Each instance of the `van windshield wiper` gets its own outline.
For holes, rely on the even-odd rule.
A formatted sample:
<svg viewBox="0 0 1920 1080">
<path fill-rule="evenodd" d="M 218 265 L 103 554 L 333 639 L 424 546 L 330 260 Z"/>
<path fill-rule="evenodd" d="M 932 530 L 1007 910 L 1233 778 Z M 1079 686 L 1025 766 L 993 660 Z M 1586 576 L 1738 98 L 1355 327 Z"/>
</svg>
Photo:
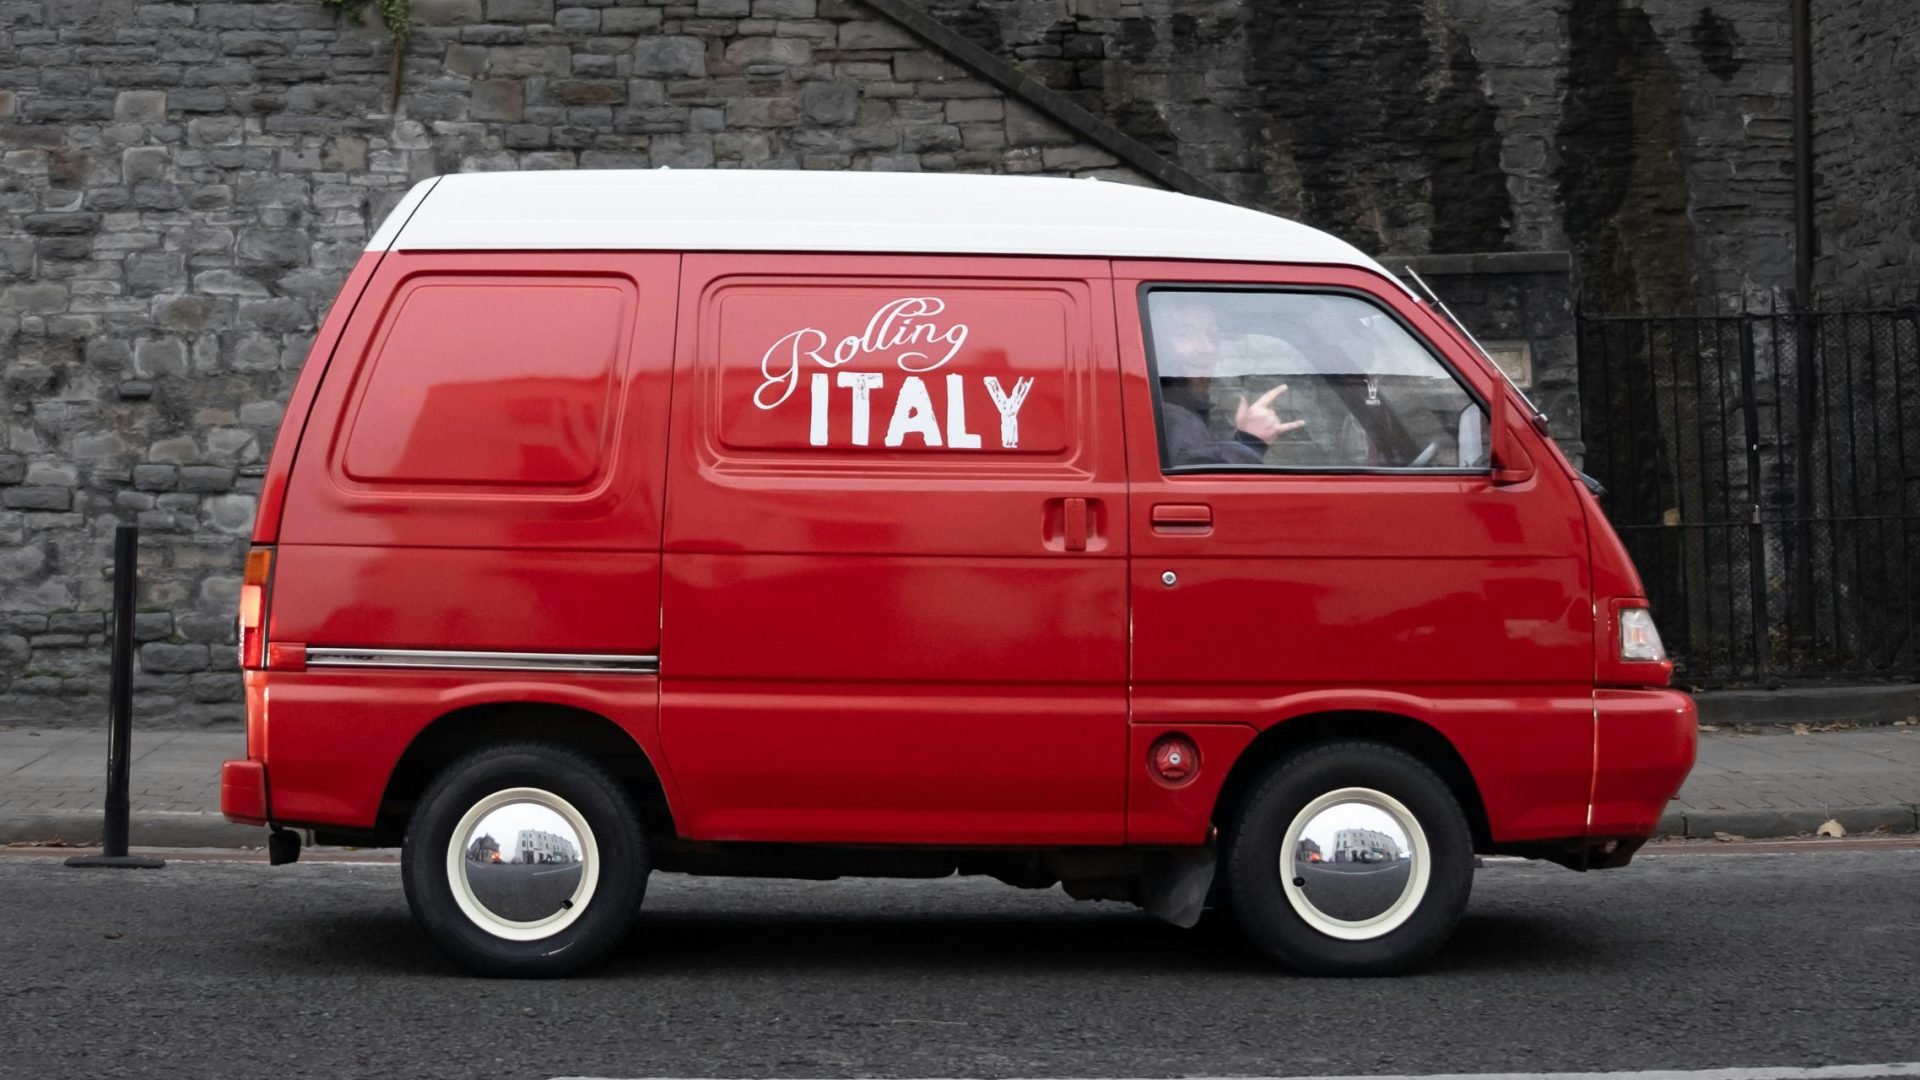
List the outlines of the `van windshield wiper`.
<svg viewBox="0 0 1920 1080">
<path fill-rule="evenodd" d="M 1451 311 L 1432 288 L 1409 265 L 1404 270 L 1425 295 L 1431 306 L 1439 312 L 1480 353 L 1527 407 L 1532 425 L 1542 436 L 1551 436 L 1550 419 L 1512 379 L 1477 339 Z"/>
</svg>

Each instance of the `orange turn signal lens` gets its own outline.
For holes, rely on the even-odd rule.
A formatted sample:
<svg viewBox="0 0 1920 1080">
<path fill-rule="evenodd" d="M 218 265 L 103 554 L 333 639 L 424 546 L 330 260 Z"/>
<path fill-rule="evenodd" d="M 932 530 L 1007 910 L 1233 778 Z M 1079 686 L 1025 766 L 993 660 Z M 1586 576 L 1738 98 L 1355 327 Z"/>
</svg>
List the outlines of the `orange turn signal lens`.
<svg viewBox="0 0 1920 1080">
<path fill-rule="evenodd" d="M 272 548 L 260 547 L 248 551 L 242 587 L 240 591 L 238 616 L 240 647 L 240 663 L 243 669 L 253 669 L 262 666 L 265 638 L 263 624 L 266 588 L 271 569 Z"/>
</svg>

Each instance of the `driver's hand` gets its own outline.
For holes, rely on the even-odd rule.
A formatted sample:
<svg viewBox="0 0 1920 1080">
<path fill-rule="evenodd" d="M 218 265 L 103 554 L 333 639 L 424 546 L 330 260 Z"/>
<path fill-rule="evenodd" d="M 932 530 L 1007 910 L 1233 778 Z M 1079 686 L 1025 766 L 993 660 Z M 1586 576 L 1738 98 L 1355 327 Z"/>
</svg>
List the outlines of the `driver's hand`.
<svg viewBox="0 0 1920 1080">
<path fill-rule="evenodd" d="M 1305 420 L 1282 422 L 1273 407 L 1273 402 L 1288 391 L 1286 384 L 1280 384 L 1250 403 L 1244 395 L 1240 395 L 1235 418 L 1235 428 L 1268 444 L 1279 436 L 1305 426 Z"/>
</svg>

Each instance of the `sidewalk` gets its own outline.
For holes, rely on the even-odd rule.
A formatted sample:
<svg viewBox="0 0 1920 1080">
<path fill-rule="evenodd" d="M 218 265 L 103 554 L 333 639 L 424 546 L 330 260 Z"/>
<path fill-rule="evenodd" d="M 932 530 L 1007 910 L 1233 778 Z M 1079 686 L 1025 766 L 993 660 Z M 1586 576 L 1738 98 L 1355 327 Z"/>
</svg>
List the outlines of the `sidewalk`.
<svg viewBox="0 0 1920 1080">
<path fill-rule="evenodd" d="M 0 844 L 58 842 L 80 846 L 99 846 L 106 781 L 106 731 L 102 728 L 37 731 L 29 728 L 0 727 Z M 130 836 L 133 847 L 207 847 L 264 846 L 267 830 L 228 823 L 218 813 L 220 762 L 245 755 L 245 736 L 242 732 L 134 731 L 130 775 Z"/>
<path fill-rule="evenodd" d="M 1885 830 L 1911 834 L 1920 822 L 1920 727 L 1884 727 L 1804 735 L 1702 733 L 1698 765 L 1660 824 L 1662 834 L 1712 838 L 1717 832 L 1756 839 L 1811 833 L 1829 819 L 1837 820 L 1850 835 Z M 0 844 L 57 841 L 80 846 L 98 845 L 105 783 L 105 733 L 100 730 L 45 731 L 0 727 Z M 227 823 L 218 814 L 220 761 L 244 753 L 244 736 L 238 732 L 135 732 L 131 773 L 132 837 L 135 846 L 260 846 L 266 830 Z"/>
<path fill-rule="evenodd" d="M 1920 726 L 1886 726 L 1796 735 L 1763 728 L 1763 734 L 1701 733 L 1696 767 L 1662 819 L 1659 833 L 1707 838 L 1722 833 L 1751 838 L 1787 836 L 1811 833 L 1827 820 L 1837 820 L 1850 835 L 1884 829 L 1908 834 L 1920 827 Z"/>
</svg>

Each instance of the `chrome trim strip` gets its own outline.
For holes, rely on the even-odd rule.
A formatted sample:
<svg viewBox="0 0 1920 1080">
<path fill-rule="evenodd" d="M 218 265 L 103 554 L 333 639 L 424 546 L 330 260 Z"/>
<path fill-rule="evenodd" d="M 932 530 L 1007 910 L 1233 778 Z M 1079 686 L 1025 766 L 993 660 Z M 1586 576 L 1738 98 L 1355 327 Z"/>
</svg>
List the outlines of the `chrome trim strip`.
<svg viewBox="0 0 1920 1080">
<path fill-rule="evenodd" d="M 366 667 L 458 669 L 462 670 L 658 674 L 658 657 L 653 655 L 493 652 L 437 650 L 365 649 L 333 647 L 309 647 L 306 651 L 307 667 Z"/>
</svg>

